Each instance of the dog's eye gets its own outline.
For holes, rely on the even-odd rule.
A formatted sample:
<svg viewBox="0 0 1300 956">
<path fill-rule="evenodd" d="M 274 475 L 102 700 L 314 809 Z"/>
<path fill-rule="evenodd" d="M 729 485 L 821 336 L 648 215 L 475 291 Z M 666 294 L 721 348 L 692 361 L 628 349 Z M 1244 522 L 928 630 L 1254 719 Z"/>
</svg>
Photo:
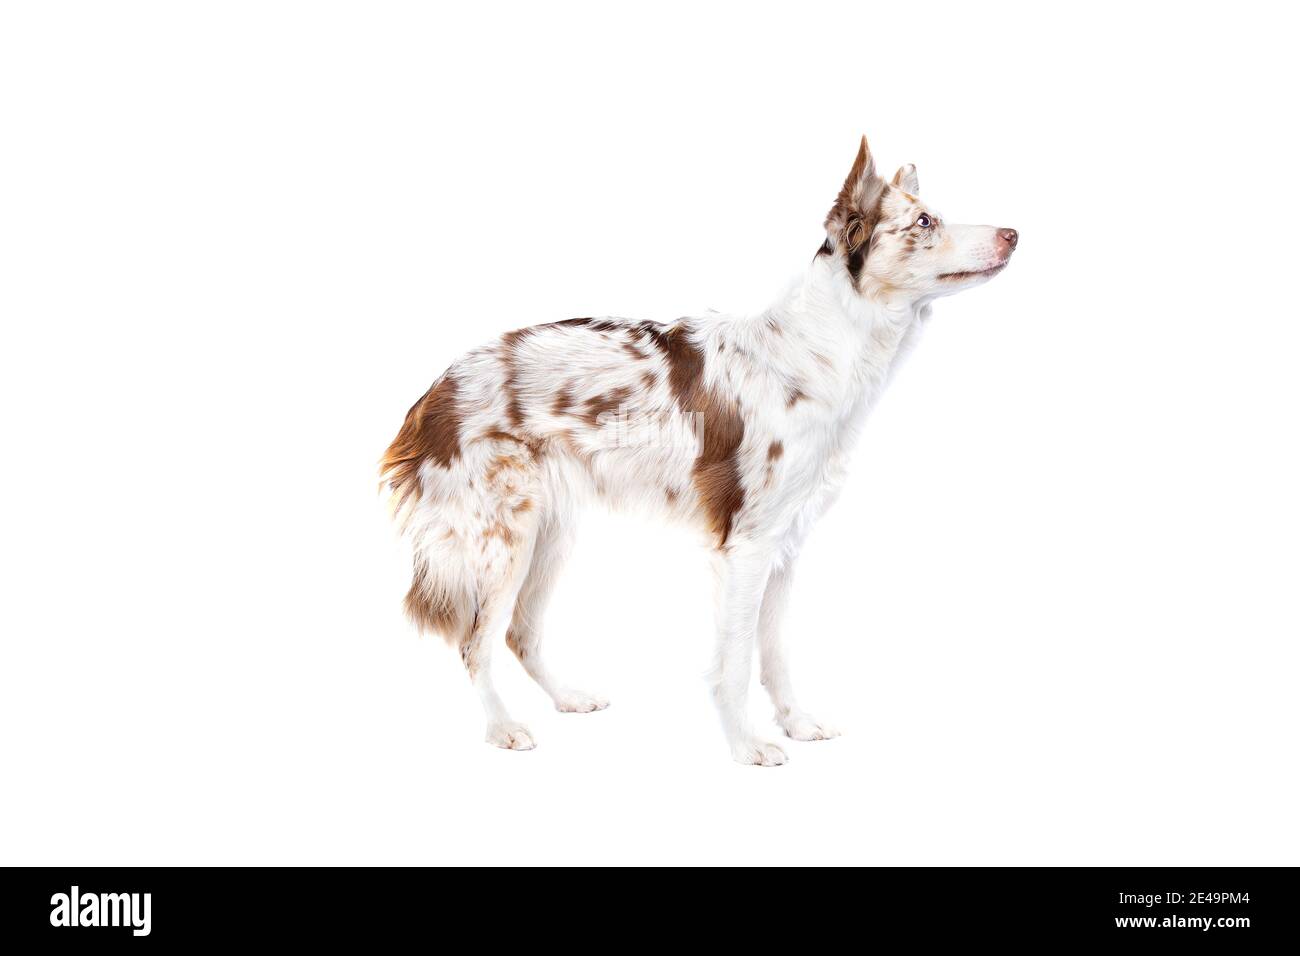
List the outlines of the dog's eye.
<svg viewBox="0 0 1300 956">
<path fill-rule="evenodd" d="M 930 228 L 933 223 L 931 218 L 927 215 L 922 215 L 917 219 L 916 225 L 921 228 Z"/>
</svg>

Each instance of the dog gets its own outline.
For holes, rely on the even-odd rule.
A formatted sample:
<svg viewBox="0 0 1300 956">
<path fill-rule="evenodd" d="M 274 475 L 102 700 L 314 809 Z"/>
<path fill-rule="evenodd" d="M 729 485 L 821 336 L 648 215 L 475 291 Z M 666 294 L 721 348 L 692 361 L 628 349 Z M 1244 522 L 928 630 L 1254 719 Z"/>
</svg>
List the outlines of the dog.
<svg viewBox="0 0 1300 956">
<path fill-rule="evenodd" d="M 902 166 L 889 182 L 879 176 L 866 137 L 824 225 L 827 236 L 804 273 L 777 302 L 759 314 L 692 317 L 665 324 L 616 318 L 578 318 L 513 330 L 453 363 L 413 406 L 381 462 L 381 479 L 402 534 L 414 550 L 414 572 L 404 609 L 421 631 L 438 632 L 456 647 L 486 712 L 488 743 L 515 751 L 534 748 L 533 734 L 512 719 L 493 686 L 489 655 L 499 635 L 561 712 L 589 713 L 608 706 L 603 698 L 571 689 L 550 674 L 543 655 L 541 619 L 570 543 L 573 514 L 586 499 L 645 507 L 698 528 L 713 556 L 717 577 L 716 655 L 708 678 L 730 752 L 741 764 L 773 766 L 787 762 L 784 749 L 756 734 L 745 713 L 754 646 L 758 646 L 760 675 L 785 736 L 802 741 L 830 739 L 837 733 L 802 708 L 791 686 L 779 628 L 796 558 L 810 528 L 838 495 L 851 447 L 868 412 L 924 329 L 935 299 L 982 284 L 1006 267 L 1019 239 L 1015 229 L 949 223 L 919 197 L 915 166 Z"/>
</svg>

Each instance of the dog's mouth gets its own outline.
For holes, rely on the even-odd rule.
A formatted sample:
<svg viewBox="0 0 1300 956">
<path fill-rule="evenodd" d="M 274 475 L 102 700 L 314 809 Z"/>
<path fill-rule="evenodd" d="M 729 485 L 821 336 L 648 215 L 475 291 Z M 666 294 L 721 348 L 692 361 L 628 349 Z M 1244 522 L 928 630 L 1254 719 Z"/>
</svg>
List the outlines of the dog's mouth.
<svg viewBox="0 0 1300 956">
<path fill-rule="evenodd" d="M 990 277 L 996 274 L 1007 266 L 1009 259 L 1001 263 L 983 270 L 965 271 L 941 274 L 937 277 L 941 280 L 953 280 L 958 281 L 981 277 Z"/>
</svg>

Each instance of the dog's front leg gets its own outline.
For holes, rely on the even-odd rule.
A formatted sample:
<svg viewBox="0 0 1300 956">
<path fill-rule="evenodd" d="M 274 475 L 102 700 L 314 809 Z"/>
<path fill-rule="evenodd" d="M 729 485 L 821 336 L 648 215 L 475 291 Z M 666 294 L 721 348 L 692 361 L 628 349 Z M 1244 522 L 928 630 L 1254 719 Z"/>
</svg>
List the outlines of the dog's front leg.
<svg viewBox="0 0 1300 956">
<path fill-rule="evenodd" d="M 770 573 L 763 598 L 758 626 L 761 682 L 767 690 L 775 709 L 775 719 L 789 737 L 798 740 L 822 740 L 838 736 L 838 732 L 829 726 L 819 722 L 803 711 L 798 704 L 792 687 L 781 635 L 783 617 L 788 598 L 793 571 L 793 561 Z"/>
<path fill-rule="evenodd" d="M 783 764 L 787 757 L 780 747 L 762 740 L 752 731 L 747 712 L 747 693 L 752 673 L 752 659 L 761 602 L 774 562 L 774 548 L 754 542 L 734 541 L 716 556 L 717 645 L 710 681 L 726 738 L 734 759 L 739 763 L 772 766 Z"/>
</svg>

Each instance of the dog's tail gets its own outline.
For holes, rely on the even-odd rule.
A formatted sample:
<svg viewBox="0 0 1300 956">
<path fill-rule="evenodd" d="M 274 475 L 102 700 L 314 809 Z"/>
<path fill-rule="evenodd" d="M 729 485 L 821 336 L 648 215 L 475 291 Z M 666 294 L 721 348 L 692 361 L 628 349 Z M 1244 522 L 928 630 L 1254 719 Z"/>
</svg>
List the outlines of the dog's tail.
<svg viewBox="0 0 1300 956">
<path fill-rule="evenodd" d="M 406 614 L 422 633 L 436 632 L 453 645 L 459 645 L 474 628 L 477 602 L 473 593 L 466 585 L 464 576 L 447 573 L 447 565 L 435 561 L 434 556 L 417 551 L 414 558 L 413 579 L 404 601 Z"/>
<path fill-rule="evenodd" d="M 393 514 L 414 552 L 414 575 L 405 603 L 407 613 L 420 630 L 440 632 L 450 643 L 462 645 L 511 609 L 505 605 L 532 555 L 542 516 L 548 505 L 542 463 L 534 443 L 514 435 L 467 426 L 464 416 L 476 406 L 463 398 L 454 366 L 415 404 L 381 462 L 381 475 L 388 488 Z"/>
<path fill-rule="evenodd" d="M 458 540 L 446 533 L 447 523 L 443 510 L 416 491 L 393 513 L 402 536 L 411 546 L 413 569 L 411 584 L 404 600 L 405 612 L 421 633 L 431 632 L 439 634 L 454 646 L 460 644 L 473 629 L 478 608 L 477 588 L 468 558 Z M 388 483 L 391 495 L 393 485 L 390 479 Z"/>
<path fill-rule="evenodd" d="M 477 601 L 472 576 L 465 555 L 453 537 L 446 533 L 446 516 L 427 495 L 421 473 L 426 462 L 448 463 L 459 441 L 454 423 L 456 391 L 455 379 L 445 374 L 410 408 L 400 430 L 380 461 L 381 487 L 387 490 L 390 512 L 413 551 L 413 578 L 404 603 L 407 615 L 421 632 L 436 632 L 454 645 L 463 641 L 475 623 Z"/>
</svg>

